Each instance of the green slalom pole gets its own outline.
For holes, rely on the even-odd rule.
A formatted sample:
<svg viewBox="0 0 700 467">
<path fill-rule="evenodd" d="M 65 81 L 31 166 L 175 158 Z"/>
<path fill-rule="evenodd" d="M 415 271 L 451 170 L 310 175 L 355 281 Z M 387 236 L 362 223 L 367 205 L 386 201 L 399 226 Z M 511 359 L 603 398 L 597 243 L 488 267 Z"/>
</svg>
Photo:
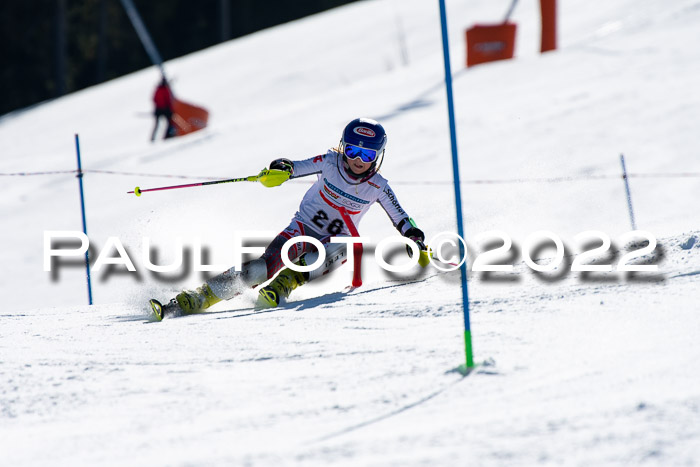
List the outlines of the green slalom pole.
<svg viewBox="0 0 700 467">
<path fill-rule="evenodd" d="M 457 221 L 458 235 L 464 240 L 462 208 L 458 154 L 457 149 L 456 131 L 453 98 L 449 46 L 447 31 L 445 0 L 439 0 L 442 34 L 443 50 L 445 69 L 445 75 L 451 142 Z M 464 314 L 464 335 L 465 343 L 466 365 L 462 365 L 457 369 L 464 375 L 468 374 L 474 367 L 473 351 L 471 334 L 467 277 L 467 263 L 463 243 L 459 241 L 460 257 L 466 259 L 460 267 L 463 308 Z"/>
</svg>

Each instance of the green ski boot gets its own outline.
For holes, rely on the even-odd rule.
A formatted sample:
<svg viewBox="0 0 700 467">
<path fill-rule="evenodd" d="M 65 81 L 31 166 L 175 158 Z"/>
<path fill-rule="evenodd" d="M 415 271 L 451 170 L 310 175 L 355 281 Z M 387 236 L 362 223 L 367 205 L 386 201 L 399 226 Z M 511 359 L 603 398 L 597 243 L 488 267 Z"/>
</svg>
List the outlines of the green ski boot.
<svg viewBox="0 0 700 467">
<path fill-rule="evenodd" d="M 207 284 L 205 284 L 195 290 L 196 291 L 186 290 L 176 296 L 176 301 L 185 314 L 198 313 L 221 301 L 221 299 L 215 295 Z"/>
<path fill-rule="evenodd" d="M 259 290 L 260 300 L 263 304 L 271 307 L 275 307 L 279 306 L 281 300 L 288 298 L 293 290 L 306 282 L 302 273 L 286 268 L 285 267 L 271 283 Z"/>
</svg>

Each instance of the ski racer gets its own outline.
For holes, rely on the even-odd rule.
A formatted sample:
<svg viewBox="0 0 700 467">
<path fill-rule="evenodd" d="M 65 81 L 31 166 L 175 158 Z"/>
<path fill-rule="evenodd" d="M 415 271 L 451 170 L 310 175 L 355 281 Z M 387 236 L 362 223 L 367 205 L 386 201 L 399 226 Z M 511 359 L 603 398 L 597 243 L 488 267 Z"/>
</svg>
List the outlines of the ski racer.
<svg viewBox="0 0 700 467">
<path fill-rule="evenodd" d="M 373 203 L 379 202 L 399 232 L 416 243 L 420 250 L 425 250 L 424 234 L 402 208 L 387 181 L 379 172 L 384 157 L 387 138 L 384 128 L 375 120 L 360 117 L 350 122 L 345 128 L 338 148 L 329 149 L 326 154 L 299 161 L 292 161 L 283 158 L 272 161 L 269 168 L 288 172 L 291 179 L 317 174 L 317 180 L 303 197 L 299 209 L 288 226 L 272 240 L 261 257 L 244 264 L 239 272 L 232 268 L 212 278 L 195 290 L 186 290 L 180 293 L 164 307 L 156 300 L 150 300 L 157 319 L 161 319 L 165 311 L 180 309 L 185 313 L 199 312 L 222 300 L 233 298 L 247 288 L 258 286 L 278 274 L 269 284 L 259 290 L 259 301 L 270 306 L 278 306 L 282 300 L 288 298 L 292 290 L 337 268 L 347 259 L 347 245 L 343 243 L 330 243 L 331 237 L 350 236 L 351 232 L 340 211 L 356 226 Z M 284 266 L 281 256 L 282 247 L 290 239 L 301 235 L 313 237 L 325 246 L 326 260 L 321 267 L 309 272 L 298 272 Z M 300 242 L 293 245 L 288 253 L 290 261 L 303 266 L 316 263 L 319 254 L 311 243 Z"/>
</svg>

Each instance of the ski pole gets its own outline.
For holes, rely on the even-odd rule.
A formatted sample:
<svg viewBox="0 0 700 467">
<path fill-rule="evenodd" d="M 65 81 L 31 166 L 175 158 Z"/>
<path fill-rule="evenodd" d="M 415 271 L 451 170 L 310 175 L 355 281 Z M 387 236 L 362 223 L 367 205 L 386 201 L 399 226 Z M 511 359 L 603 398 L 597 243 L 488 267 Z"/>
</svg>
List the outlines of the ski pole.
<svg viewBox="0 0 700 467">
<path fill-rule="evenodd" d="M 632 228 L 633 230 L 637 230 L 634 213 L 633 209 L 630 189 L 628 179 L 629 178 L 626 169 L 625 161 L 623 153 L 621 154 L 620 157 L 622 168 L 623 174 L 622 178 L 624 180 L 627 198 L 628 209 L 630 217 Z"/>
<path fill-rule="evenodd" d="M 127 194 L 135 194 L 137 197 L 146 192 L 185 188 L 211 185 L 246 181 L 257 182 L 261 182 L 264 186 L 269 187 L 279 186 L 287 180 L 290 175 L 287 171 L 272 169 L 263 169 L 259 174 L 246 177 L 223 180 L 210 181 L 188 184 L 160 187 L 155 188 L 143 189 L 137 186 L 133 191 L 128 191 Z"/>
</svg>

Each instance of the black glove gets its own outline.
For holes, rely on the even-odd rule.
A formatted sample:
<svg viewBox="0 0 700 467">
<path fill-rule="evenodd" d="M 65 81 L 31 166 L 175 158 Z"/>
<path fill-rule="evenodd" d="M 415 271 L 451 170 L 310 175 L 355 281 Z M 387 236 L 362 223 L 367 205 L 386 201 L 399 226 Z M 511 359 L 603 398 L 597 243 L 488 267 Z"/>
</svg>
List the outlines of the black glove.
<svg viewBox="0 0 700 467">
<path fill-rule="evenodd" d="M 425 236 L 423 232 L 419 228 L 415 227 L 411 227 L 405 231 L 403 235 L 411 240 L 415 242 L 420 250 L 426 250 L 427 248 L 424 242 Z M 410 258 L 412 256 L 412 252 L 411 248 L 407 245 L 407 251 Z"/>
<path fill-rule="evenodd" d="M 285 158 L 281 158 L 272 161 L 269 166 L 270 170 L 271 169 L 281 170 L 289 172 L 291 177 L 293 173 L 294 166 L 291 160 Z"/>
</svg>

